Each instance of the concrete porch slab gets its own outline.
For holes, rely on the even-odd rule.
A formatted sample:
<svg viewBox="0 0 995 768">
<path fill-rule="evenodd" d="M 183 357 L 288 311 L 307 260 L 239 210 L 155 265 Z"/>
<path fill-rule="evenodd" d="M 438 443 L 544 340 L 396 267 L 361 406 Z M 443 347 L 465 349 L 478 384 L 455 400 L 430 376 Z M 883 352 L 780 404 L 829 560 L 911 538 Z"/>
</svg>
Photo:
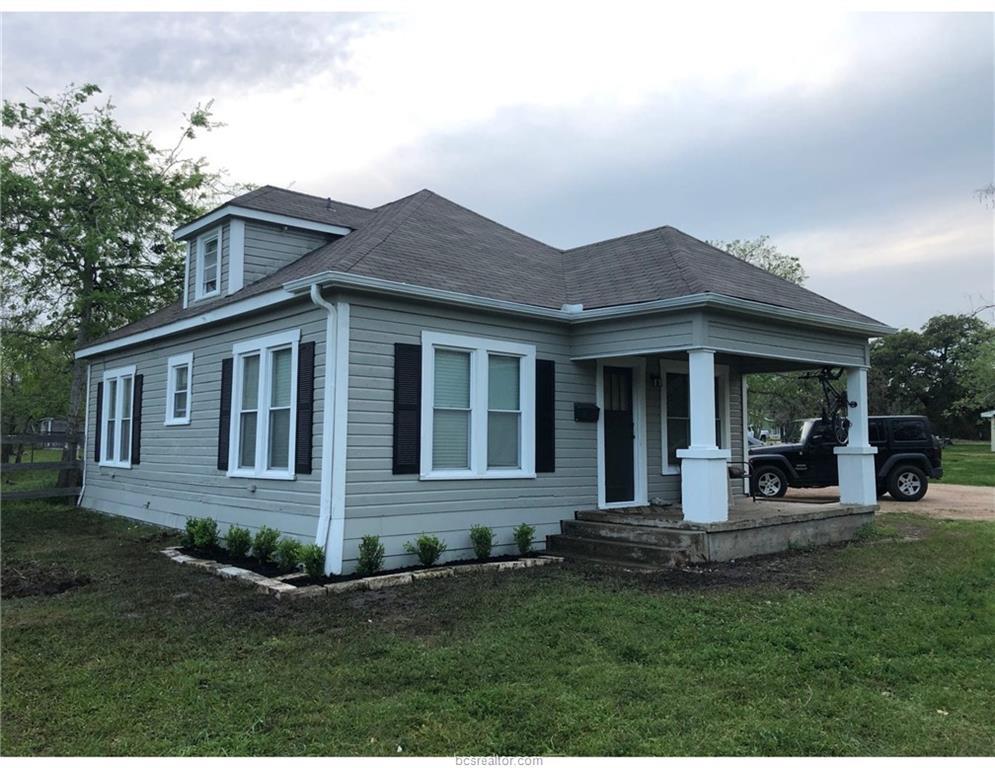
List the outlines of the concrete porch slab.
<svg viewBox="0 0 995 768">
<path fill-rule="evenodd" d="M 612 538 L 612 546 L 617 546 L 620 539 L 636 544 L 647 537 L 638 531 L 656 531 L 658 536 L 672 535 L 670 546 L 683 550 L 689 561 L 725 561 L 801 548 L 837 543 L 852 539 L 861 527 L 873 521 L 878 506 L 779 500 L 754 502 L 748 498 L 738 498 L 732 503 L 728 521 L 709 523 L 686 522 L 682 519 L 679 505 L 665 508 L 647 507 L 617 510 L 596 510 L 578 511 L 576 519 L 588 524 L 601 524 L 606 528 L 602 535 Z M 596 529 L 589 529 L 584 535 L 589 542 L 597 535 Z M 691 545 L 676 538 L 679 534 L 694 537 Z M 631 527 L 631 536 L 625 535 L 626 527 Z M 596 548 L 589 544 L 587 548 L 593 552 Z M 570 531 L 568 523 L 563 530 Z"/>
</svg>

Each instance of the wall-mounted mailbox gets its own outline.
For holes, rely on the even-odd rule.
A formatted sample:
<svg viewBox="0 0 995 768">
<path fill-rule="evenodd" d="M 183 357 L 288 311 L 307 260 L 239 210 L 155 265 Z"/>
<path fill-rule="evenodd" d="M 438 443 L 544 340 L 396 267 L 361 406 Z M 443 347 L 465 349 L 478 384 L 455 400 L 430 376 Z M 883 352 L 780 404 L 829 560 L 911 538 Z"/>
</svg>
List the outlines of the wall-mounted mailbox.
<svg viewBox="0 0 995 768">
<path fill-rule="evenodd" d="M 599 418 L 600 409 L 595 403 L 578 403 L 574 402 L 574 417 L 576 422 L 597 422 Z"/>
</svg>

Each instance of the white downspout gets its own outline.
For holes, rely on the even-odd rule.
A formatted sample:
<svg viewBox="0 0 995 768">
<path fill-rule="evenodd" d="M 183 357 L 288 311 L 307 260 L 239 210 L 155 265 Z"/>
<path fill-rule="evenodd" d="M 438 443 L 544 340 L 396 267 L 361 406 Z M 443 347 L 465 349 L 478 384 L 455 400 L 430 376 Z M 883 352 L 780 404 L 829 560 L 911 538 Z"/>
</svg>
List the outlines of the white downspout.
<svg viewBox="0 0 995 768">
<path fill-rule="evenodd" d="M 84 421 L 83 440 L 81 456 L 82 470 L 82 474 L 80 491 L 77 501 L 77 507 L 81 503 L 85 492 L 87 471 L 89 411 L 91 378 L 91 364 L 87 363 L 87 375 L 84 414 Z"/>
<path fill-rule="evenodd" d="M 326 328 L 322 444 L 319 517 L 316 534 L 316 542 L 325 549 L 325 573 L 342 573 L 344 537 L 345 459 L 346 416 L 348 376 L 348 304 L 339 301 L 337 306 L 325 300 L 318 285 L 313 283 L 310 287 L 310 297 L 313 303 L 327 311 Z"/>
</svg>

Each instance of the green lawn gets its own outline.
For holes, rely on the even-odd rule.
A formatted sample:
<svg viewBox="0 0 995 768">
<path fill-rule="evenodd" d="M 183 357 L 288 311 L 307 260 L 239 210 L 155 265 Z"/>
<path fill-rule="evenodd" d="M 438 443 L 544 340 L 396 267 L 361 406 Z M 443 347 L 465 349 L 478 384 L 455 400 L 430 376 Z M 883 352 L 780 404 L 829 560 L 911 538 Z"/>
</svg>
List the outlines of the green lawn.
<svg viewBox="0 0 995 768">
<path fill-rule="evenodd" d="M 988 442 L 972 442 L 958 441 L 955 445 L 943 447 L 942 458 L 944 476 L 940 482 L 954 484 L 985 486 L 995 486 L 995 456 Z"/>
<path fill-rule="evenodd" d="M 215 755 L 330 754 L 386 755 L 403 754 L 993 754 L 995 742 L 995 524 L 940 522 L 892 514 L 857 544 L 738 564 L 698 574 L 628 575 L 572 566 L 424 581 L 387 591 L 331 596 L 295 605 L 165 560 L 157 551 L 172 539 L 153 529 L 45 503 L 7 504 L 2 512 L 4 565 L 30 560 L 64 564 L 89 575 L 93 583 L 58 596 L 3 599 L 1 751 L 13 754 Z"/>
</svg>

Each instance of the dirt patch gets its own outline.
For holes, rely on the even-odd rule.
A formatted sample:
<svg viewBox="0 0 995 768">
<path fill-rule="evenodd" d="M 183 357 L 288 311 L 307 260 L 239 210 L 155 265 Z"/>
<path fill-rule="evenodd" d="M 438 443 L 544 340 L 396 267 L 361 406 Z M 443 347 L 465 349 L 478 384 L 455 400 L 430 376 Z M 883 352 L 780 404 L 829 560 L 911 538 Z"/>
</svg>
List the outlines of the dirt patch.
<svg viewBox="0 0 995 768">
<path fill-rule="evenodd" d="M 917 502 L 898 502 L 886 496 L 879 499 L 881 513 L 911 513 L 939 519 L 978 520 L 995 521 L 995 488 L 987 487 L 958 485 L 931 482 L 924 498 Z M 838 501 L 840 491 L 835 487 L 816 489 L 790 489 L 785 497 L 786 501 Z"/>
<path fill-rule="evenodd" d="M 73 569 L 56 564 L 33 561 L 4 563 L 0 575 L 0 595 L 3 599 L 36 596 L 48 596 L 62 593 L 90 583 L 90 577 Z"/>
<path fill-rule="evenodd" d="M 653 591 L 674 591 L 719 590 L 727 588 L 759 588 L 780 590 L 784 589 L 807 591 L 813 589 L 839 567 L 837 551 L 849 546 L 863 546 L 863 543 L 850 542 L 759 556 L 726 562 L 702 563 L 650 571 L 626 570 L 579 561 L 571 562 L 568 567 L 589 580 L 603 583 L 617 581 L 620 587 L 634 585 Z"/>
</svg>

